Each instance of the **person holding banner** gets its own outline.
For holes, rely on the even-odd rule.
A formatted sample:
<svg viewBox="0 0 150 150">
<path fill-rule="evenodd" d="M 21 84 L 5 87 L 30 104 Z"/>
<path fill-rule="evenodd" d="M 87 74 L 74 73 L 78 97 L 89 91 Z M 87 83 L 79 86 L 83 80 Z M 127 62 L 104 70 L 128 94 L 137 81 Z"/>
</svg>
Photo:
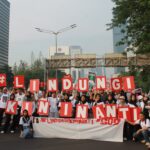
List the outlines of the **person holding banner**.
<svg viewBox="0 0 150 150">
<path fill-rule="evenodd" d="M 77 105 L 79 104 L 80 105 L 84 104 L 82 105 L 87 105 L 88 109 L 88 116 L 92 117 L 90 111 L 91 113 L 90 108 L 91 110 L 91 105 L 88 103 L 86 95 L 82 95 L 80 99 L 81 100 L 76 101 L 75 105 L 77 109 Z M 75 113 L 76 115 L 76 111 L 75 109 Z M 90 114 L 90 115 L 89 116 L 89 114 Z"/>
<path fill-rule="evenodd" d="M 56 94 L 54 91 L 52 94 L 52 97 L 48 97 L 48 100 L 50 104 L 50 112 L 49 117 L 53 118 L 57 118 L 58 116 L 58 106 L 57 108 L 59 100 L 58 99 L 56 96 Z"/>
<path fill-rule="evenodd" d="M 25 99 L 25 97 L 24 90 L 22 89 L 18 89 L 16 95 L 15 94 L 15 99 L 18 103 L 17 112 L 16 116 L 14 116 L 16 124 L 17 125 L 19 125 L 20 116 L 21 112 L 22 103 Z"/>
<path fill-rule="evenodd" d="M 83 104 L 88 106 L 88 109 L 92 108 L 91 107 L 87 101 L 87 99 L 86 95 L 82 95 L 80 99 L 81 100 L 76 101 L 75 106 L 78 104 Z"/>
<path fill-rule="evenodd" d="M 33 131 L 32 120 L 28 114 L 28 112 L 29 111 L 25 110 L 23 111 L 23 115 L 20 119 L 19 126 L 20 124 L 21 129 L 21 133 L 20 137 L 27 139 L 28 138 L 33 138 Z"/>
<path fill-rule="evenodd" d="M 7 102 L 9 99 L 9 94 L 7 88 L 5 88 L 7 87 L 3 88 L 3 92 L 0 99 L 0 126 L 1 126 L 3 119 L 3 117 L 5 110 Z"/>
<path fill-rule="evenodd" d="M 14 128 L 13 124 L 17 121 L 15 119 L 14 121 L 14 116 L 10 114 L 5 114 L 5 121 L 1 131 L 1 134 L 6 133 L 9 127 L 10 127 L 11 134 L 12 133 L 14 133 L 14 129 L 13 126 Z M 10 100 L 13 101 L 15 100 L 15 95 L 13 92 L 10 96 Z M 10 124 L 11 118 L 12 120 L 12 124 Z M 12 118 L 13 116 L 13 120 Z"/>
<path fill-rule="evenodd" d="M 71 102 L 71 100 L 69 100 L 69 94 L 65 93 L 64 93 L 62 97 L 59 99 L 58 106 L 58 110 L 60 110 L 61 106 L 61 102 Z"/>
<path fill-rule="evenodd" d="M 43 101 L 48 101 L 47 94 L 46 96 L 46 91 L 44 91 L 46 90 L 42 91 L 42 95 L 40 99 L 38 100 Z"/>
<path fill-rule="evenodd" d="M 105 103 L 103 102 L 102 102 L 100 98 L 101 98 L 100 95 L 101 94 L 96 94 L 95 99 L 92 103 L 92 106 L 103 105 Z"/>
<path fill-rule="evenodd" d="M 105 104 L 115 104 L 116 102 L 117 101 L 113 98 L 112 94 L 108 94 L 107 96 L 107 100 L 106 100 Z"/>
<path fill-rule="evenodd" d="M 120 96 L 118 100 L 118 105 L 119 107 L 128 106 L 128 104 L 127 104 L 124 96 Z"/>
<path fill-rule="evenodd" d="M 136 95 L 135 94 L 131 94 L 129 98 L 128 103 L 129 107 L 138 107 L 137 102 Z"/>
</svg>

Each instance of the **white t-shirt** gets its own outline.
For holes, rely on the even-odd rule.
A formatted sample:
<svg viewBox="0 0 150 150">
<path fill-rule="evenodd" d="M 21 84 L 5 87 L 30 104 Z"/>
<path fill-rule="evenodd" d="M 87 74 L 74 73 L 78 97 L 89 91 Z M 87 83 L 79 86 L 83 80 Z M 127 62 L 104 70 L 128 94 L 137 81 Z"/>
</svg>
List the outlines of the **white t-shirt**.
<svg viewBox="0 0 150 150">
<path fill-rule="evenodd" d="M 48 100 L 50 104 L 50 112 L 57 112 L 58 110 L 57 105 L 59 101 L 57 98 L 49 97 Z"/>
<path fill-rule="evenodd" d="M 0 108 L 1 108 L 5 109 L 6 107 L 7 102 L 9 99 L 9 94 L 7 94 L 3 93 L 0 99 Z"/>
<path fill-rule="evenodd" d="M 21 108 L 22 104 L 22 103 L 25 99 L 25 95 L 23 94 L 21 94 L 17 93 L 15 97 L 17 98 L 15 98 L 17 102 L 18 100 L 18 106 L 20 106 Z"/>
<path fill-rule="evenodd" d="M 19 123 L 19 125 L 22 125 L 24 127 L 29 127 L 31 122 L 32 122 L 32 119 L 30 117 L 29 120 L 26 120 L 26 118 L 24 123 L 23 118 L 25 117 L 21 117 Z"/>
<path fill-rule="evenodd" d="M 138 120 L 134 123 L 137 124 L 139 124 L 141 127 L 142 128 L 148 127 L 149 129 L 150 125 L 150 120 L 148 119 L 147 119 L 143 121 Z"/>
</svg>

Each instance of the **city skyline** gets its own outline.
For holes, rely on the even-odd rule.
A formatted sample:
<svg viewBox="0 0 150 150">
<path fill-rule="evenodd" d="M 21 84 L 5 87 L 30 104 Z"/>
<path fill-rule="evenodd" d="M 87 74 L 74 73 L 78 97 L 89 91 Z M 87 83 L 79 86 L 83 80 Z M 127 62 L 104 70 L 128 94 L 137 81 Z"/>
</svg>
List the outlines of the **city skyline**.
<svg viewBox="0 0 150 150">
<path fill-rule="evenodd" d="M 75 1 L 71 0 L 62 0 L 61 2 L 58 0 L 45 0 L 44 3 L 40 0 L 21 0 L 23 1 L 15 0 L 8 0 L 11 4 L 11 8 L 10 31 L 10 44 L 9 63 L 11 66 L 16 62 L 18 63 L 21 59 L 29 62 L 31 57 L 30 56 L 32 51 L 36 53 L 42 52 L 44 56 L 48 56 L 48 51 L 49 47 L 55 45 L 55 41 L 53 35 L 39 33 L 33 28 L 38 27 L 44 28 L 50 30 L 56 30 L 70 25 L 75 23 L 78 27 L 71 31 L 64 33 L 58 37 L 58 45 L 78 45 L 82 47 L 84 53 L 94 52 L 100 55 L 113 51 L 113 44 L 112 31 L 106 31 L 107 28 L 106 24 L 111 22 L 112 14 L 112 9 L 113 5 L 111 0 L 106 0 L 104 4 L 102 0 L 96 0 L 92 1 L 88 0 L 81 0 L 83 1 L 77 0 Z"/>
</svg>

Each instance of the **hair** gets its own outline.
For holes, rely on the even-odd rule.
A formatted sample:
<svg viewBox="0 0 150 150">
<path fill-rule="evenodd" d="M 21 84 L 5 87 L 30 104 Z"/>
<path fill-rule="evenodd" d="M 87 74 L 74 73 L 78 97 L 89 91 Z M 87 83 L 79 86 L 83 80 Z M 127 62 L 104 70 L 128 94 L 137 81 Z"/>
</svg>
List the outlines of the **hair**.
<svg viewBox="0 0 150 150">
<path fill-rule="evenodd" d="M 26 110 L 23 110 L 23 115 L 26 111 L 28 117 L 28 110 L 24 109 Z"/>
<path fill-rule="evenodd" d="M 84 97 L 86 101 L 86 95 L 81 95 L 81 100 L 83 96 Z"/>
<path fill-rule="evenodd" d="M 139 113 L 144 116 L 145 118 L 146 116 L 147 115 L 143 112 Z"/>
<path fill-rule="evenodd" d="M 136 97 L 136 94 L 131 94 L 129 98 L 129 102 L 133 101 L 132 100 L 132 96 L 134 96 L 135 98 L 135 102 L 137 100 Z"/>
<path fill-rule="evenodd" d="M 13 92 L 10 96 L 10 100 L 14 100 L 15 98 L 15 94 Z M 11 98 L 13 95 L 13 99 Z"/>
</svg>

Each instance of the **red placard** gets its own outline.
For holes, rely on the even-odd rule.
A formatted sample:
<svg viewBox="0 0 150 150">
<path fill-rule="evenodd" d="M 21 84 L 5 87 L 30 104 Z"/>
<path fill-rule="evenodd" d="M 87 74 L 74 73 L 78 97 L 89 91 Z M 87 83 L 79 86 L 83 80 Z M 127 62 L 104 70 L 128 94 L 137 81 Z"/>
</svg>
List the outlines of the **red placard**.
<svg viewBox="0 0 150 150">
<path fill-rule="evenodd" d="M 40 87 L 42 88 L 46 86 L 46 83 L 44 82 L 40 82 Z"/>
<path fill-rule="evenodd" d="M 105 118 L 106 117 L 106 113 L 103 105 L 100 105 L 92 107 L 93 113 L 94 118 L 96 119 Z"/>
<path fill-rule="evenodd" d="M 43 116 L 41 115 L 48 116 L 49 113 L 50 103 L 46 101 L 38 101 L 38 111 L 37 111 L 39 115 L 40 115 Z"/>
<path fill-rule="evenodd" d="M 55 78 L 50 78 L 52 79 L 48 79 L 47 84 L 47 91 L 52 92 L 54 92 L 58 91 L 58 80 Z"/>
<path fill-rule="evenodd" d="M 5 87 L 6 85 L 6 74 L 0 74 L 0 87 Z"/>
<path fill-rule="evenodd" d="M 121 91 L 122 89 L 122 79 L 120 78 L 111 78 L 111 85 L 112 91 Z"/>
<path fill-rule="evenodd" d="M 107 104 L 105 105 L 106 111 L 106 117 L 109 118 L 117 118 L 117 105 L 115 104 Z"/>
<path fill-rule="evenodd" d="M 72 103 L 68 102 L 61 102 L 60 113 L 60 117 L 72 117 Z"/>
<path fill-rule="evenodd" d="M 78 91 L 81 92 L 87 92 L 88 90 L 89 85 L 88 84 L 88 78 L 79 78 L 78 81 Z"/>
<path fill-rule="evenodd" d="M 76 108 L 76 118 L 79 119 L 87 119 L 88 115 L 88 106 L 83 104 L 78 104 Z"/>
<path fill-rule="evenodd" d="M 65 91 L 71 91 L 73 88 L 72 79 L 69 75 L 69 78 L 68 76 L 62 79 L 62 90 Z"/>
<path fill-rule="evenodd" d="M 140 107 L 132 107 L 134 108 L 130 108 L 131 117 L 131 121 L 134 122 L 135 122 L 140 119 L 140 114 L 142 110 Z"/>
<path fill-rule="evenodd" d="M 96 76 L 96 90 L 103 90 L 107 89 L 106 84 L 106 76 Z"/>
<path fill-rule="evenodd" d="M 32 114 L 33 103 L 31 102 L 22 102 L 22 105 L 21 114 L 23 114 L 23 111 L 26 110 L 27 110 L 29 115 L 31 116 Z"/>
<path fill-rule="evenodd" d="M 38 92 L 39 90 L 40 80 L 38 79 L 33 79 L 31 80 L 30 81 L 30 92 Z"/>
<path fill-rule="evenodd" d="M 14 79 L 14 88 L 24 88 L 24 76 L 22 75 L 17 75 L 19 76 L 15 76 Z"/>
<path fill-rule="evenodd" d="M 118 107 L 118 118 L 121 119 L 126 119 L 131 121 L 131 117 L 130 108 L 127 106 L 123 106 L 125 107 Z"/>
<path fill-rule="evenodd" d="M 5 111 L 6 114 L 15 115 L 17 114 L 17 109 L 18 103 L 19 102 L 10 100 L 8 101 L 7 102 L 7 103 Z"/>
<path fill-rule="evenodd" d="M 122 78 L 123 84 L 123 89 L 126 91 L 130 91 L 135 89 L 134 77 L 132 76 L 127 76 L 129 77 L 124 77 Z"/>
</svg>

